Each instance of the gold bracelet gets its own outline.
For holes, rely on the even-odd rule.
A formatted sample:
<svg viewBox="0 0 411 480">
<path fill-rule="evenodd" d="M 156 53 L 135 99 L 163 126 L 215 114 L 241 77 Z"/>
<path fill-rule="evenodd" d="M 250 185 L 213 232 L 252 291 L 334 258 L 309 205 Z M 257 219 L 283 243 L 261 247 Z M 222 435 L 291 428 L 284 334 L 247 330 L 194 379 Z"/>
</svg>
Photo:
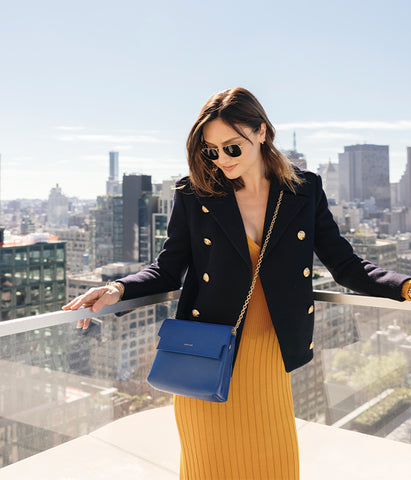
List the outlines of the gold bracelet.
<svg viewBox="0 0 411 480">
<path fill-rule="evenodd" d="M 118 300 L 121 300 L 123 296 L 125 291 L 125 287 L 123 283 L 114 281 L 109 281 L 111 282 L 107 282 L 106 286 L 108 286 L 112 285 L 113 286 L 118 290 L 120 294 L 120 299 Z"/>
</svg>

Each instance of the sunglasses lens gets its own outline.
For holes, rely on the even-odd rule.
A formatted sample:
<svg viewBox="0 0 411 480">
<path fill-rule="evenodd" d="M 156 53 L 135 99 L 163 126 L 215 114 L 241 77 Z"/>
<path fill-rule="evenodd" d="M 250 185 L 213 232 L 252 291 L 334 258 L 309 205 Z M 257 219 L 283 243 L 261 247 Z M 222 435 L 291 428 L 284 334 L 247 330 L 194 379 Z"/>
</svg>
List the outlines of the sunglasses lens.
<svg viewBox="0 0 411 480">
<path fill-rule="evenodd" d="M 226 154 L 232 157 L 237 157 L 241 155 L 241 147 L 238 145 L 230 145 L 222 148 L 224 150 Z"/>
<path fill-rule="evenodd" d="M 218 153 L 217 149 L 211 148 L 203 148 L 201 151 L 202 154 L 209 160 L 214 161 L 218 159 Z"/>
</svg>

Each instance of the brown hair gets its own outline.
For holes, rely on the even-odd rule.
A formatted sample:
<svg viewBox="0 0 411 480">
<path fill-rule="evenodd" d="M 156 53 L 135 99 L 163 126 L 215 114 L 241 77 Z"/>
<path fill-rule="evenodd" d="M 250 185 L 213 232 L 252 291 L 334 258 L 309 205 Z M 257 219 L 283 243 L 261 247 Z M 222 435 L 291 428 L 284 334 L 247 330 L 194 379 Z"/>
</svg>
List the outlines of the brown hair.
<svg viewBox="0 0 411 480">
<path fill-rule="evenodd" d="M 215 167 L 214 163 L 202 157 L 201 150 L 204 146 L 203 128 L 206 123 L 215 119 L 220 118 L 229 125 L 240 135 L 248 140 L 239 126 L 249 126 L 254 133 L 260 131 L 261 123 L 266 123 L 266 131 L 265 142 L 261 146 L 261 151 L 265 168 L 265 177 L 270 180 L 277 176 L 279 183 L 288 186 L 294 193 L 296 185 L 300 184 L 302 180 L 297 174 L 288 158 L 274 146 L 275 130 L 268 118 L 262 106 L 253 94 L 244 88 L 235 88 L 220 92 L 211 97 L 204 106 L 190 132 L 186 143 L 191 184 L 196 192 L 201 195 L 222 195 L 221 187 L 231 184 L 236 191 L 245 186 L 241 177 L 233 180 L 227 179 L 222 171 Z"/>
</svg>

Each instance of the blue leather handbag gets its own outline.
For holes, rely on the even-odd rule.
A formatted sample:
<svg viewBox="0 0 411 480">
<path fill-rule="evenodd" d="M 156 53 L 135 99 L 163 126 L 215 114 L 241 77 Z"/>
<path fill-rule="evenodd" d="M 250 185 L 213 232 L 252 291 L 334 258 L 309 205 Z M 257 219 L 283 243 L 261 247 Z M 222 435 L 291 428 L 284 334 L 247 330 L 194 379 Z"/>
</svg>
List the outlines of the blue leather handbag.
<svg viewBox="0 0 411 480">
<path fill-rule="evenodd" d="M 169 318 L 165 319 L 159 331 L 160 340 L 157 347 L 157 352 L 147 379 L 150 384 L 158 390 L 198 399 L 216 402 L 225 402 L 228 398 L 237 330 L 241 323 L 255 286 L 262 260 L 265 251 L 276 219 L 284 191 L 280 191 L 278 200 L 269 229 L 262 247 L 249 291 L 235 326 Z"/>
<path fill-rule="evenodd" d="M 147 380 L 155 388 L 163 391 L 193 398 L 218 402 L 223 402 L 227 401 L 232 371 L 232 365 L 236 334 L 233 334 L 233 326 L 228 325 L 212 324 L 168 318 L 163 322 L 159 332 L 160 340 L 157 347 L 157 353 L 149 374 Z"/>
</svg>

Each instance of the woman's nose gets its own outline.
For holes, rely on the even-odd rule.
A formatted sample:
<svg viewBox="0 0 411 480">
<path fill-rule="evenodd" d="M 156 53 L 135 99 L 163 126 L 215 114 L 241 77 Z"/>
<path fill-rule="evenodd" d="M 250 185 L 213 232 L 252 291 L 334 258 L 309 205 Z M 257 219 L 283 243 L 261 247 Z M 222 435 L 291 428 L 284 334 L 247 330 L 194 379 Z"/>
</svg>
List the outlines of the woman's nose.
<svg viewBox="0 0 411 480">
<path fill-rule="evenodd" d="M 220 153 L 219 151 L 219 161 L 223 164 L 230 163 L 232 161 L 232 157 L 224 152 L 222 149 Z"/>
</svg>

